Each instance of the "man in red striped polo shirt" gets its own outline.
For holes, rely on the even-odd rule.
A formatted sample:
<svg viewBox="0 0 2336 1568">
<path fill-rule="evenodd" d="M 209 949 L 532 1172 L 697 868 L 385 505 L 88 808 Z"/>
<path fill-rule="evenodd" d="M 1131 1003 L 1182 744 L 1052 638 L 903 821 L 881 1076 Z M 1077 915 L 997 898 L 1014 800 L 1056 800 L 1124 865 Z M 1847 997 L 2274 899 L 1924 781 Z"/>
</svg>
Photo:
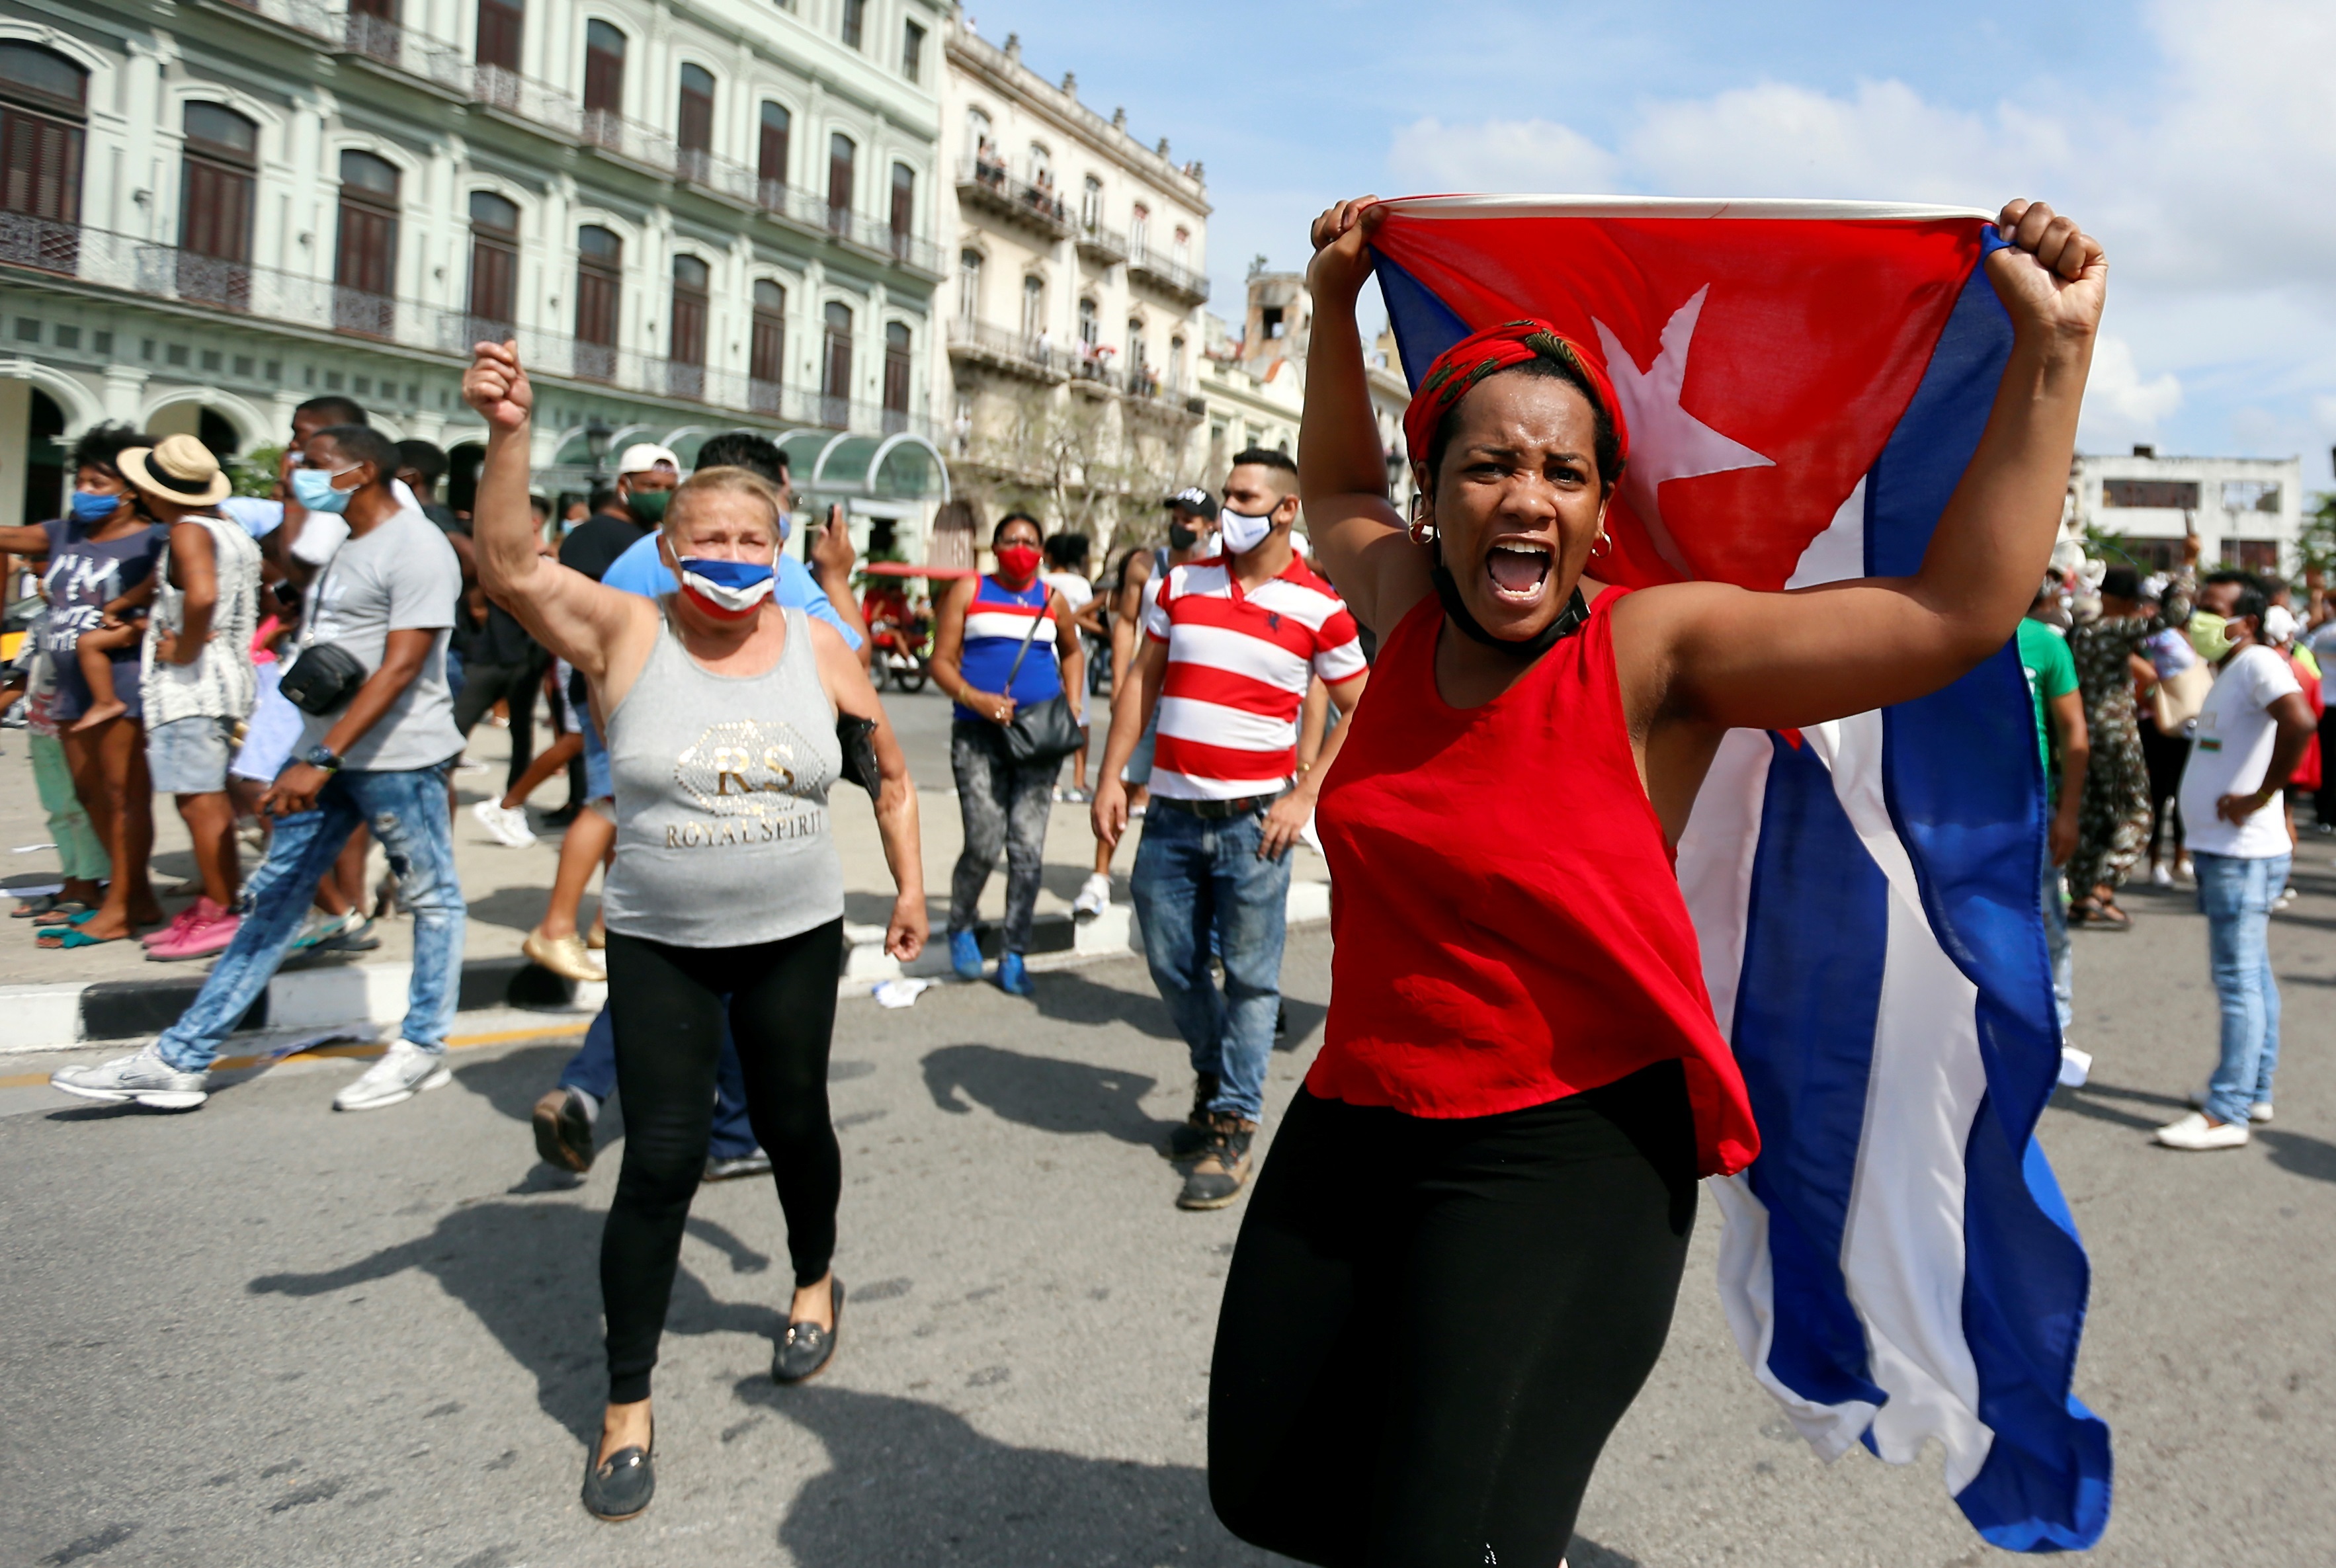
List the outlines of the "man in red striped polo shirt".
<svg viewBox="0 0 2336 1568">
<path fill-rule="evenodd" d="M 1366 665 L 1354 621 L 1334 590 L 1294 554 L 1290 535 L 1299 512 L 1297 466 L 1286 453 L 1252 448 L 1237 456 L 1222 493 L 1218 558 L 1173 568 L 1146 593 L 1143 647 L 1114 717 L 1091 815 L 1098 839 L 1114 845 L 1128 822 L 1123 769 L 1158 706 L 1150 808 L 1130 883 L 1151 973 L 1189 1049 L 1198 1080 L 1192 1115 L 1169 1139 L 1172 1158 L 1193 1158 L 1177 1203 L 1186 1209 L 1219 1209 L 1235 1201 L 1248 1175 L 1277 1013 L 1292 846 L 1347 729 L 1342 724 L 1304 778 L 1296 772 L 1299 715 L 1312 677 L 1321 677 L 1341 713 L 1349 711 L 1366 686 Z M 1211 975 L 1212 930 L 1225 972 L 1222 993 Z"/>
</svg>

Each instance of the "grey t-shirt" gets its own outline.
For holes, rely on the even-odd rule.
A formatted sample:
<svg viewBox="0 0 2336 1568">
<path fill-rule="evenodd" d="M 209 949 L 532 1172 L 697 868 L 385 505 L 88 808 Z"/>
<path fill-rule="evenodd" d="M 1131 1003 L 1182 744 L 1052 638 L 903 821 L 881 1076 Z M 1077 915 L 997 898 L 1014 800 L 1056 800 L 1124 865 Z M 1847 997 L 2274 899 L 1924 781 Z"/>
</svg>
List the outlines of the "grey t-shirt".
<svg viewBox="0 0 2336 1568">
<path fill-rule="evenodd" d="M 350 747 L 342 760 L 350 770 L 402 771 L 433 766 L 456 755 L 464 744 L 454 722 L 444 658 L 461 591 L 461 565 L 445 536 L 417 511 L 402 511 L 369 532 L 346 540 L 311 584 L 307 610 L 308 641 L 336 644 L 356 657 L 370 675 L 382 666 L 389 631 L 428 628 L 438 632 L 421 672 L 365 735 Z M 320 744 L 340 715 L 306 716 L 299 752 Z"/>
</svg>

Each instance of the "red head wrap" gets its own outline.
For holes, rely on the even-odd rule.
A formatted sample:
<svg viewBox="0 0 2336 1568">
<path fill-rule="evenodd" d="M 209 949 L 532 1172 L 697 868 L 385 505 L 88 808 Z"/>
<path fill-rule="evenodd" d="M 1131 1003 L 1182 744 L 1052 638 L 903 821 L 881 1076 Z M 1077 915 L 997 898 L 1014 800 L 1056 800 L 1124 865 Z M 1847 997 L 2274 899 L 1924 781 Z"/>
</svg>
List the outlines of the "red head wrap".
<svg viewBox="0 0 2336 1568">
<path fill-rule="evenodd" d="M 1445 350 L 1430 365 L 1406 410 L 1402 423 L 1408 453 L 1414 462 L 1426 463 L 1438 421 L 1455 404 L 1486 376 L 1539 357 L 1576 369 L 1591 386 L 1593 399 L 1613 424 L 1621 454 L 1628 456 L 1629 434 L 1622 412 L 1608 376 L 1598 361 L 1545 321 L 1529 318 L 1512 321 L 1475 332 Z"/>
</svg>

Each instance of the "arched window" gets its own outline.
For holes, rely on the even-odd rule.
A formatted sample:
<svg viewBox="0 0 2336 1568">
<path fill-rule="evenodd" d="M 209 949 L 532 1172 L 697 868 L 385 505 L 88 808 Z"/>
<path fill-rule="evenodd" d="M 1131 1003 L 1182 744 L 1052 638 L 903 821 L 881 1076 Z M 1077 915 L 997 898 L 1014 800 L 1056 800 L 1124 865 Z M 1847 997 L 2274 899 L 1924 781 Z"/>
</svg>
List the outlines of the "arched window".
<svg viewBox="0 0 2336 1568">
<path fill-rule="evenodd" d="M 985 183 L 996 185 L 1003 179 L 1004 170 L 993 139 L 991 121 L 986 112 L 978 108 L 968 107 L 966 120 L 966 140 L 976 174 Z"/>
<path fill-rule="evenodd" d="M 1145 207 L 1138 205 L 1133 209 L 1129 234 L 1129 248 L 1131 257 L 1140 261 L 1146 257 L 1148 249 L 1148 231 L 1149 213 Z"/>
<path fill-rule="evenodd" d="M 789 180 L 791 114 L 785 107 L 774 102 L 764 101 L 761 107 L 758 143 L 757 173 L 763 188 L 763 204 L 774 210 L 784 209 L 784 190 Z"/>
<path fill-rule="evenodd" d="M 1102 225 L 1103 186 L 1099 178 L 1091 174 L 1085 178 L 1083 188 L 1080 218 L 1082 229 L 1091 233 Z"/>
<path fill-rule="evenodd" d="M 856 146 L 850 137 L 839 132 L 831 136 L 828 189 L 829 227 L 838 234 L 849 234 L 855 181 Z"/>
<path fill-rule="evenodd" d="M 851 389 L 852 385 L 852 311 L 842 302 L 830 302 L 823 309 L 824 347 L 822 384 L 822 424 L 842 429 L 849 424 Z"/>
<path fill-rule="evenodd" d="M 613 24 L 595 19 L 588 22 L 584 73 L 584 107 L 588 113 L 623 114 L 625 63 L 627 48 L 627 35 Z"/>
<path fill-rule="evenodd" d="M 469 199 L 472 241 L 469 313 L 473 321 L 468 336 L 501 341 L 515 321 L 516 282 L 519 235 L 519 210 L 515 204 L 493 191 L 473 191 Z"/>
<path fill-rule="evenodd" d="M 1032 185 L 1043 190 L 1050 190 L 1053 184 L 1050 152 L 1044 144 L 1033 141 L 1028 150 L 1028 178 Z"/>
<path fill-rule="evenodd" d="M 1174 230 L 1172 252 L 1172 258 L 1175 266 L 1182 269 L 1190 270 L 1190 230 L 1181 226 Z"/>
<path fill-rule="evenodd" d="M 214 102 L 189 102 L 184 108 L 180 201 L 179 287 L 180 297 L 235 309 L 248 308 L 258 125 L 244 116 Z"/>
<path fill-rule="evenodd" d="M 890 219 L 891 249 L 896 258 L 906 257 L 914 228 L 915 177 L 913 170 L 904 163 L 895 162 L 891 170 Z"/>
<path fill-rule="evenodd" d="M 339 159 L 340 190 L 336 268 L 336 325 L 342 329 L 384 336 L 393 335 L 399 231 L 398 213 L 401 177 L 398 168 L 375 154 L 355 149 L 344 151 Z"/>
<path fill-rule="evenodd" d="M 896 433 L 906 427 L 906 417 L 910 404 L 910 384 L 912 361 L 910 328 L 905 324 L 896 321 L 886 324 L 885 334 L 886 341 L 881 404 L 885 433 Z"/>
<path fill-rule="evenodd" d="M 1091 355 L 1099 344 L 1098 307 L 1095 299 L 1084 297 L 1078 301 L 1076 311 L 1076 327 L 1078 339 L 1083 351 Z"/>
<path fill-rule="evenodd" d="M 764 278 L 754 283 L 750 350 L 750 398 L 757 412 L 777 414 L 779 406 L 779 392 L 785 379 L 785 291 L 778 283 Z"/>
<path fill-rule="evenodd" d="M 598 225 L 585 225 L 577 231 L 578 268 L 575 294 L 576 375 L 605 380 L 613 375 L 618 326 L 623 254 L 622 239 L 612 231 Z"/>
<path fill-rule="evenodd" d="M 693 63 L 685 63 L 680 67 L 676 116 L 676 147 L 682 157 L 681 172 L 687 178 L 703 180 L 712 141 L 715 108 L 715 79 L 709 72 Z"/>
<path fill-rule="evenodd" d="M 668 326 L 668 358 L 677 365 L 701 369 L 705 364 L 710 269 L 705 260 L 686 254 L 674 257 Z"/>
<path fill-rule="evenodd" d="M 1023 285 L 1021 331 L 1025 337 L 1035 340 L 1040 337 L 1046 330 L 1046 287 L 1043 279 L 1035 275 L 1026 275 Z"/>
<path fill-rule="evenodd" d="M 0 209 L 73 226 L 80 222 L 87 73 L 64 56 L 34 44 L 0 42 Z M 77 251 L 74 236 L 43 237 L 34 265 L 73 270 Z"/>
<path fill-rule="evenodd" d="M 1131 378 L 1146 368 L 1148 357 L 1144 336 L 1144 322 L 1140 318 L 1131 317 L 1126 323 L 1126 366 Z"/>
<path fill-rule="evenodd" d="M 978 250 L 967 248 L 960 251 L 959 273 L 959 317 L 961 322 L 971 324 L 979 318 L 979 301 L 984 258 Z"/>
</svg>

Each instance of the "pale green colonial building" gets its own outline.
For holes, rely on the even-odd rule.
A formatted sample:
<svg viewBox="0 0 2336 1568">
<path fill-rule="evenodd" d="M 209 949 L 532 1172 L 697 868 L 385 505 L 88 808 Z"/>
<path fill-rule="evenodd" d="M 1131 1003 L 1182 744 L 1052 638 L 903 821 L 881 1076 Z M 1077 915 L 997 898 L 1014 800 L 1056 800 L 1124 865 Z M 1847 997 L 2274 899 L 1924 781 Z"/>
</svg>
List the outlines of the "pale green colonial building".
<svg viewBox="0 0 2336 1568">
<path fill-rule="evenodd" d="M 458 397 L 469 346 L 479 337 L 515 336 L 538 385 L 539 464 L 546 487 L 581 491 L 617 447 L 652 439 L 690 453 L 708 433 L 746 427 L 784 436 L 801 483 L 871 521 L 921 519 L 948 484 L 929 426 L 936 208 L 942 4 L 932 0 L 13 0 L 0 15 L 0 524 L 55 514 L 63 476 L 60 442 L 104 419 L 198 434 L 224 453 L 281 442 L 294 404 L 326 391 L 354 395 L 390 433 L 434 440 L 456 455 L 455 502 L 482 432 Z"/>
</svg>

